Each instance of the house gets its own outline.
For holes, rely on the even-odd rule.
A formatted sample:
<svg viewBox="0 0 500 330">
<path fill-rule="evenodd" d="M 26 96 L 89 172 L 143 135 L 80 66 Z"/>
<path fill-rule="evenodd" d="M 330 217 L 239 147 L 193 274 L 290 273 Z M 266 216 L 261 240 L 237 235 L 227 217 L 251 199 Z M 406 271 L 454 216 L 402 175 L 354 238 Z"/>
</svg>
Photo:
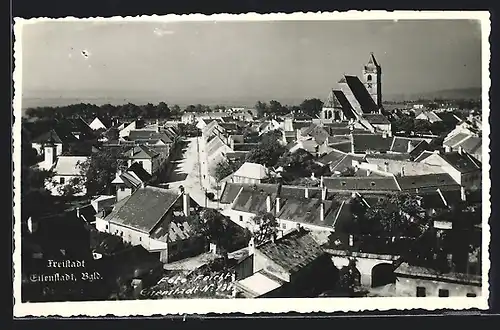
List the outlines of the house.
<svg viewBox="0 0 500 330">
<path fill-rule="evenodd" d="M 237 171 L 233 173 L 231 178 L 231 182 L 238 183 L 244 183 L 255 184 L 260 183 L 268 177 L 268 171 L 266 167 L 260 164 L 245 162 Z"/>
<path fill-rule="evenodd" d="M 111 182 L 116 190 L 116 200 L 119 201 L 126 197 L 130 196 L 134 191 L 138 189 L 147 185 L 151 181 L 152 177 L 139 163 L 134 163 L 123 173 L 120 169 L 116 174 L 115 179 Z"/>
<path fill-rule="evenodd" d="M 96 228 L 101 231 L 122 237 L 124 241 L 134 245 L 142 245 L 147 251 L 155 253 L 158 259 L 165 263 L 201 253 L 204 249 L 204 241 L 192 231 L 190 214 L 199 207 L 184 190 L 180 192 L 149 186 L 137 189 L 134 193 L 118 202 L 110 213 L 106 217 L 96 217 Z"/>
<path fill-rule="evenodd" d="M 270 119 L 272 120 L 265 121 L 261 123 L 260 124 L 257 129 L 259 136 L 271 131 L 277 130 L 282 128 L 282 123 L 281 123 L 275 119 Z"/>
<path fill-rule="evenodd" d="M 204 149 L 204 153 L 206 157 L 206 162 L 209 169 L 211 169 L 224 159 L 226 154 L 234 151 L 231 146 L 227 144 L 218 136 L 214 136 L 207 142 Z M 233 140 L 231 140 L 231 138 L 229 142 Z"/>
<path fill-rule="evenodd" d="M 437 114 L 432 111 L 423 111 L 418 114 L 416 114 L 415 119 L 418 120 L 424 120 L 430 122 L 430 123 L 441 122 L 442 120 Z"/>
<path fill-rule="evenodd" d="M 322 166 L 328 166 L 331 173 L 335 173 L 340 174 L 344 170 L 349 167 L 354 166 L 353 161 L 354 157 L 345 152 L 338 150 L 332 150 L 332 151 L 318 159 L 316 162 Z"/>
<path fill-rule="evenodd" d="M 393 138 L 388 136 L 387 134 L 352 134 L 352 148 L 351 153 L 358 154 L 379 153 L 383 153 L 389 151 L 393 142 Z"/>
<path fill-rule="evenodd" d="M 481 188 L 482 177 L 481 164 L 466 152 L 459 148 L 458 151 L 439 153 L 426 153 L 425 157 L 422 155 L 417 158 L 421 162 L 431 165 L 441 166 L 445 172 L 449 174 L 459 185 L 469 190 L 476 190 Z"/>
<path fill-rule="evenodd" d="M 303 139 L 296 142 L 292 142 L 287 145 L 286 147 L 289 151 L 290 153 L 294 153 L 299 150 L 304 150 L 313 155 L 317 155 L 318 154 L 320 145 L 313 139 L 312 139 L 307 140 Z"/>
<path fill-rule="evenodd" d="M 237 272 L 240 276 L 234 284 L 236 292 L 236 297 L 244 298 L 299 297 L 315 297 L 336 282 L 336 273 L 331 259 L 315 241 L 313 237 L 304 229 L 294 229 L 282 237 L 271 240 L 255 246 L 253 238 L 249 244 L 249 256 L 238 264 L 247 272 Z"/>
<path fill-rule="evenodd" d="M 86 195 L 85 176 L 81 169 L 81 165 L 87 161 L 90 157 L 72 156 L 58 156 L 55 160 L 54 164 L 51 167 L 55 175 L 46 182 L 46 188 L 55 196 L 60 196 L 69 193 L 64 191 L 65 187 L 69 186 L 74 190 L 69 190 L 73 196 L 82 196 Z M 46 152 L 46 158 L 48 157 Z"/>
<path fill-rule="evenodd" d="M 230 218 L 234 222 L 241 225 L 242 227 L 253 228 L 253 223 L 252 218 L 259 213 L 271 212 L 273 209 L 274 201 L 278 195 L 279 187 L 277 184 L 249 184 L 233 183 L 227 182 L 224 187 L 221 196 L 221 202 L 228 206 L 221 212 Z"/>
<path fill-rule="evenodd" d="M 431 139 L 421 138 L 415 138 L 395 136 L 393 139 L 388 152 L 395 153 L 408 154 L 417 156 L 424 150 L 428 147 L 428 143 L 432 140 Z"/>
<path fill-rule="evenodd" d="M 98 117 L 95 117 L 89 125 L 90 128 L 95 131 L 96 130 L 101 130 L 99 129 L 106 130 L 110 127 L 109 122 L 108 125 L 104 124 L 105 120 Z"/>
<path fill-rule="evenodd" d="M 319 145 L 323 144 L 328 138 L 330 135 L 328 131 L 322 127 L 315 124 L 311 124 L 310 126 L 302 128 L 297 130 L 297 142 L 304 140 L 307 140 L 312 139 Z"/>
<path fill-rule="evenodd" d="M 361 194 L 366 192 L 371 193 L 392 193 L 399 192 L 400 188 L 394 176 L 380 177 L 371 177 L 321 177 L 321 185 L 325 187 L 332 192 L 357 192 Z"/>
<path fill-rule="evenodd" d="M 363 118 L 370 124 L 374 127 L 376 131 L 380 132 L 384 132 L 389 135 L 392 134 L 392 128 L 391 123 L 385 115 L 377 113 L 365 113 L 367 114 L 363 114 Z"/>
<path fill-rule="evenodd" d="M 403 263 L 394 271 L 397 278 L 396 283 L 396 296 L 424 297 L 476 297 L 481 296 L 482 292 L 481 285 L 481 276 L 473 274 L 448 273 L 442 274 L 431 268 L 415 266 L 407 263 Z"/>
<path fill-rule="evenodd" d="M 128 167 L 131 167 L 135 163 L 139 163 L 145 169 L 147 173 L 154 177 L 162 168 L 163 164 L 162 159 L 159 153 L 144 145 L 141 145 L 133 147 L 124 153 L 124 156 L 127 161 Z"/>
<path fill-rule="evenodd" d="M 448 173 L 444 172 L 442 173 L 435 173 L 419 175 L 397 176 L 395 178 L 401 191 L 421 193 L 422 192 L 431 190 L 432 191 L 436 191 L 436 189 L 440 189 L 442 191 L 460 191 L 460 186 Z"/>
<path fill-rule="evenodd" d="M 193 124 L 196 122 L 196 118 L 194 113 L 190 112 L 185 112 L 181 117 L 181 123 L 186 124 Z"/>
<path fill-rule="evenodd" d="M 203 130 L 211 121 L 215 121 L 215 119 L 198 118 L 196 125 L 197 128 L 201 130 Z"/>
<path fill-rule="evenodd" d="M 123 138 L 127 137 L 132 130 L 136 130 L 138 128 L 137 121 L 133 121 L 133 122 L 126 124 L 121 125 L 119 128 L 119 137 L 122 138 Z"/>
<path fill-rule="evenodd" d="M 452 136 L 448 135 L 443 142 L 443 145 L 446 151 L 458 151 L 460 148 L 464 151 L 471 155 L 475 158 L 481 163 L 482 157 L 482 139 L 475 134 L 472 134 L 464 132 L 460 132 Z"/>
<path fill-rule="evenodd" d="M 374 171 L 383 172 L 399 176 L 414 176 L 430 174 L 443 173 L 445 172 L 441 166 L 432 165 L 406 160 L 388 159 L 373 157 L 372 158 L 370 154 L 366 156 L 365 161 L 358 164 L 359 167 Z"/>
</svg>

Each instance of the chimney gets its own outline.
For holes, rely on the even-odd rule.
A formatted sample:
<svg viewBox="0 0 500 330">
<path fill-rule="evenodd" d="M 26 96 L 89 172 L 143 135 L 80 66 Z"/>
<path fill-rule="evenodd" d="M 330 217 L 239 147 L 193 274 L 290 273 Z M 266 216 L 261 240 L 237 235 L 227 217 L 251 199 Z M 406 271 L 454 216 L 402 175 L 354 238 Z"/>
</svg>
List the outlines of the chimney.
<svg viewBox="0 0 500 330">
<path fill-rule="evenodd" d="M 281 205 L 280 201 L 280 197 L 277 197 L 276 200 L 276 215 L 278 215 L 280 211 L 280 205 L 281 207 L 280 203 Z"/>
<path fill-rule="evenodd" d="M 384 139 L 387 138 L 387 133 L 384 131 L 382 134 L 382 136 Z"/>
<path fill-rule="evenodd" d="M 389 171 L 389 164 L 390 163 L 386 162 L 384 164 L 384 171 L 388 173 Z"/>
<path fill-rule="evenodd" d="M 466 201 L 467 197 L 466 199 L 466 192 L 464 187 L 462 185 L 461 187 L 461 191 L 460 189 L 461 195 L 461 199 L 462 201 Z"/>
<path fill-rule="evenodd" d="M 324 220 L 325 211 L 324 210 L 324 205 L 323 201 L 320 205 L 320 221 L 323 222 Z"/>
<path fill-rule="evenodd" d="M 77 218 L 80 218 L 80 207 L 77 207 L 76 210 L 76 214 Z"/>
<path fill-rule="evenodd" d="M 447 145 L 446 144 L 444 148 L 445 150 L 443 151 L 447 152 L 450 152 L 451 150 L 451 148 Z"/>
<path fill-rule="evenodd" d="M 328 188 L 324 187 L 322 189 L 322 200 L 326 200 L 327 198 L 327 189 Z"/>
<path fill-rule="evenodd" d="M 31 217 L 29 217 L 27 221 L 28 232 L 29 231 L 31 233 L 35 232 L 34 231 L 33 221 Z"/>
<path fill-rule="evenodd" d="M 186 217 L 190 215 L 190 197 L 188 193 L 184 192 L 182 196 L 183 200 L 183 212 Z"/>
<path fill-rule="evenodd" d="M 368 177 L 371 173 L 371 170 L 369 169 L 365 170 L 367 171 L 367 175 Z"/>
<path fill-rule="evenodd" d="M 408 141 L 407 148 L 407 152 L 410 153 L 412 149 L 411 141 Z"/>
<path fill-rule="evenodd" d="M 254 237 L 251 237 L 248 244 L 249 255 L 253 255 L 255 251 L 255 242 Z"/>
<path fill-rule="evenodd" d="M 267 195 L 266 200 L 266 209 L 268 213 L 271 212 L 271 199 L 270 195 Z"/>
<path fill-rule="evenodd" d="M 349 235 L 349 245 L 351 248 L 354 244 L 353 245 L 354 241 L 353 235 Z"/>
<path fill-rule="evenodd" d="M 309 198 L 309 190 L 307 186 L 304 191 L 305 191 L 305 197 L 306 199 Z"/>
<path fill-rule="evenodd" d="M 461 156 L 463 154 L 463 150 L 462 146 L 459 146 L 458 148 L 458 152 Z"/>
<path fill-rule="evenodd" d="M 403 165 L 401 168 L 401 175 L 402 177 L 405 176 L 405 168 Z"/>
<path fill-rule="evenodd" d="M 324 187 L 324 181 L 323 176 L 321 176 L 320 181 L 320 186 L 321 188 Z"/>
</svg>

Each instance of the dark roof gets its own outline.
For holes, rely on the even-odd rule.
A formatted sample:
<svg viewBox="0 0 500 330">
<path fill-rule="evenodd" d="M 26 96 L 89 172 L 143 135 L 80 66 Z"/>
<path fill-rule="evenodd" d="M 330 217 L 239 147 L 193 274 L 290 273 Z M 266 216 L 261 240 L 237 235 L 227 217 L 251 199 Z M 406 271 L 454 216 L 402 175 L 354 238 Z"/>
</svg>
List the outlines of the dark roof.
<svg viewBox="0 0 500 330">
<path fill-rule="evenodd" d="M 365 113 L 372 113 L 378 110 L 377 106 L 364 85 L 357 76 L 345 75 L 345 79 L 347 84 L 352 92 L 354 96 L 359 103 L 364 114 Z"/>
<path fill-rule="evenodd" d="M 344 158 L 348 155 L 347 154 L 343 152 L 335 150 L 318 159 L 318 162 L 324 165 L 330 165 L 334 166 Z"/>
<path fill-rule="evenodd" d="M 436 113 L 436 114 L 441 120 L 455 125 L 461 122 L 453 113 L 449 112 L 438 112 L 440 113 Z"/>
<path fill-rule="evenodd" d="M 155 141 L 160 140 L 167 144 L 172 142 L 171 138 L 165 133 L 159 133 L 153 130 L 131 130 L 127 138 L 132 141 Z"/>
<path fill-rule="evenodd" d="M 350 126 L 349 122 L 347 121 L 340 121 L 342 122 L 337 122 L 325 123 L 322 125 L 326 128 L 349 128 Z"/>
<path fill-rule="evenodd" d="M 408 153 L 382 153 L 380 154 L 370 154 L 366 155 L 366 159 L 372 158 L 375 159 L 379 159 L 398 160 L 409 160 L 410 156 Z"/>
<path fill-rule="evenodd" d="M 403 190 L 410 190 L 426 188 L 452 187 L 459 189 L 460 186 L 455 181 L 449 174 L 445 173 L 439 173 L 435 174 L 430 174 L 410 176 L 395 177 L 402 191 Z"/>
<path fill-rule="evenodd" d="M 456 169 L 462 173 L 466 173 L 478 170 L 480 169 L 480 165 L 468 154 L 464 151 L 461 155 L 459 152 L 450 152 L 446 153 L 439 154 L 443 159 Z"/>
<path fill-rule="evenodd" d="M 423 150 L 414 160 L 416 162 L 420 162 L 424 160 L 430 156 L 434 154 L 434 152 L 432 151 Z"/>
<path fill-rule="evenodd" d="M 106 220 L 113 222 L 145 232 L 149 233 L 178 199 L 180 195 L 174 191 L 150 186 L 146 186 L 135 191 L 120 207 L 116 207 L 106 218 Z"/>
<path fill-rule="evenodd" d="M 309 127 L 305 128 L 304 127 L 301 131 L 302 136 L 309 136 L 313 137 L 315 141 L 319 144 L 321 144 L 328 139 L 329 134 L 328 133 L 325 129 L 315 124 L 311 124 Z"/>
<path fill-rule="evenodd" d="M 387 117 L 381 114 L 364 114 L 363 117 L 371 124 L 390 124 L 390 122 Z"/>
<path fill-rule="evenodd" d="M 330 144 L 329 147 L 346 153 L 350 153 L 352 149 L 352 142 L 350 141 L 345 141 L 347 142 L 336 143 Z"/>
<path fill-rule="evenodd" d="M 234 143 L 233 148 L 234 151 L 249 151 L 259 146 L 259 143 Z"/>
<path fill-rule="evenodd" d="M 276 189 L 271 193 L 266 192 L 262 189 L 250 186 L 243 187 L 240 193 L 236 199 L 233 209 L 239 211 L 247 212 L 256 214 L 262 212 L 267 212 L 267 201 L 266 203 L 267 196 L 270 196 L 272 205 L 278 193 L 278 186 L 276 185 Z"/>
<path fill-rule="evenodd" d="M 261 183 L 257 184 L 243 183 L 237 183 L 227 182 L 224 187 L 224 189 L 221 195 L 220 201 L 223 203 L 228 204 L 233 202 L 242 188 L 246 188 L 248 190 L 254 191 L 265 194 L 277 194 L 279 188 L 279 184 L 271 184 Z"/>
<path fill-rule="evenodd" d="M 134 159 L 138 159 L 153 158 L 159 155 L 159 153 L 143 145 L 139 145 L 141 146 L 136 146 L 126 152 L 129 154 L 129 158 Z"/>
<path fill-rule="evenodd" d="M 342 190 L 347 191 L 400 191 L 399 187 L 394 177 L 390 176 L 388 177 L 324 177 L 323 180 L 324 184 L 328 189 L 342 191 Z"/>
<path fill-rule="evenodd" d="M 331 227 L 335 219 L 334 216 L 327 217 L 333 210 L 334 212 L 336 206 L 334 202 L 330 200 L 323 201 L 317 198 L 280 198 L 280 211 L 276 218 L 307 224 L 311 224 L 321 226 L 326 226 Z M 320 218 L 321 204 L 323 203 L 325 219 L 322 222 Z"/>
<path fill-rule="evenodd" d="M 279 194 L 280 197 L 286 199 L 305 199 L 305 190 L 308 189 L 308 198 L 319 199 L 322 197 L 322 192 L 321 188 L 317 187 L 308 187 L 298 186 L 282 185 Z M 332 194 L 327 192 L 326 200 L 331 199 Z"/>
<path fill-rule="evenodd" d="M 384 137 L 383 135 L 379 134 L 353 134 L 353 138 L 354 150 L 355 153 L 364 153 L 368 151 L 381 152 L 389 151 L 392 143 L 392 138 L 388 137 Z"/>
<path fill-rule="evenodd" d="M 127 171 L 134 172 L 134 174 L 136 174 L 142 182 L 148 182 L 153 177 L 143 168 L 142 164 L 138 163 L 133 163 L 127 170 Z"/>
<path fill-rule="evenodd" d="M 295 230 L 274 241 L 275 242 L 270 241 L 259 246 L 256 249 L 275 263 L 289 272 L 294 273 L 300 270 L 324 255 L 323 249 L 318 245 L 314 239 L 308 232 L 301 230 Z"/>
<path fill-rule="evenodd" d="M 425 141 L 424 139 L 420 139 L 401 137 L 396 136 L 395 138 L 394 136 L 390 149 L 391 152 L 405 153 L 409 153 L 414 150 L 417 146 Z"/>
<path fill-rule="evenodd" d="M 237 151 L 233 152 L 228 152 L 225 154 L 228 159 L 244 159 L 246 156 L 248 152 L 244 151 Z"/>
<path fill-rule="evenodd" d="M 95 218 L 96 212 L 94 208 L 91 204 L 84 206 L 79 208 L 79 212 L 80 216 L 81 217 L 87 222 L 89 223 L 95 221 Z"/>
</svg>

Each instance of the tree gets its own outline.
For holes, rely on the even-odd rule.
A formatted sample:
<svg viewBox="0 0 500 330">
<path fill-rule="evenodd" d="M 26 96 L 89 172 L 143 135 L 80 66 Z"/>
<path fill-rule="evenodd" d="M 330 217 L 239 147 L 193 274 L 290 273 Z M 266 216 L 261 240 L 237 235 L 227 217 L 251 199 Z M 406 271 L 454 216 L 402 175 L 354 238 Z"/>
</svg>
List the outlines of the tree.
<svg viewBox="0 0 500 330">
<path fill-rule="evenodd" d="M 345 168 L 341 171 L 341 176 L 344 177 L 351 177 L 355 176 L 356 171 L 354 167 L 350 166 L 349 166 Z"/>
<path fill-rule="evenodd" d="M 246 157 L 246 161 L 260 164 L 264 165 L 268 167 L 272 167 L 276 165 L 279 159 L 287 149 L 278 141 L 281 137 L 281 132 L 277 131 L 271 131 L 273 132 L 268 132 L 262 135 L 261 140 L 256 148 L 254 148 L 248 153 Z"/>
<path fill-rule="evenodd" d="M 58 187 L 58 192 L 63 196 L 74 196 L 84 192 L 84 182 L 81 178 L 76 177 L 74 178 L 73 178 L 67 183 Z"/>
<path fill-rule="evenodd" d="M 157 106 L 157 114 L 159 118 L 170 118 L 171 114 L 171 111 L 167 104 L 164 102 L 160 102 Z"/>
<path fill-rule="evenodd" d="M 254 227 L 253 234 L 255 242 L 255 246 L 265 242 L 270 240 L 277 235 L 278 229 L 278 223 L 276 219 L 272 213 L 260 213 L 252 218 L 252 220 Z"/>
<path fill-rule="evenodd" d="M 300 104 L 300 108 L 302 112 L 312 117 L 315 117 L 320 114 L 323 106 L 323 102 L 320 99 L 314 98 L 310 99 L 306 99 Z"/>
<path fill-rule="evenodd" d="M 339 273 L 339 288 L 341 292 L 346 294 L 349 296 L 353 296 L 356 288 L 359 284 L 360 279 L 360 275 L 359 271 L 356 266 L 356 260 L 353 258 L 349 258 L 348 266 L 343 266 Z"/>
<path fill-rule="evenodd" d="M 106 148 L 92 154 L 89 159 L 80 165 L 80 171 L 85 178 L 86 178 L 85 185 L 87 189 L 87 193 L 91 196 L 101 193 L 107 189 L 109 190 L 109 185 L 114 178 L 118 168 L 126 166 L 122 156 L 126 150 L 126 147 L 114 147 L 112 148 Z"/>
<path fill-rule="evenodd" d="M 216 244 L 222 251 L 225 261 L 227 261 L 227 255 L 231 242 L 231 236 L 229 232 L 229 228 L 230 226 L 227 218 L 215 209 L 204 209 L 197 220 L 192 222 L 195 233 L 202 235 L 209 242 Z"/>
<path fill-rule="evenodd" d="M 256 111 L 257 109 L 258 117 L 266 116 L 265 115 L 269 112 L 267 104 L 265 102 L 257 101 L 256 105 L 255 106 Z"/>
<path fill-rule="evenodd" d="M 236 161 L 234 162 L 223 159 L 212 168 L 211 174 L 215 179 L 218 182 L 225 178 L 236 171 L 240 166 L 241 168 L 242 162 L 240 161 Z"/>
<path fill-rule="evenodd" d="M 103 135 L 110 141 L 115 141 L 119 139 L 119 130 L 115 127 L 110 127 Z"/>
<path fill-rule="evenodd" d="M 181 109 L 179 105 L 175 104 L 176 105 L 172 106 L 171 111 L 171 115 L 173 116 L 177 116 L 181 115 L 182 110 Z"/>
</svg>

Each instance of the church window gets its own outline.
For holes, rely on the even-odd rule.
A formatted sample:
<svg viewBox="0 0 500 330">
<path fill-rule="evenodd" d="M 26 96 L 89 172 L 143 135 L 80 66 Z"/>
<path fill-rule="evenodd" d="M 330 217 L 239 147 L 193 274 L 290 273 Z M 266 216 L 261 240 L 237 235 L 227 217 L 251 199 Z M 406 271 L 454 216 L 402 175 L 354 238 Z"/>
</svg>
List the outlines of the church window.
<svg viewBox="0 0 500 330">
<path fill-rule="evenodd" d="M 370 75 L 367 76 L 367 81 L 372 81 L 372 76 Z"/>
<path fill-rule="evenodd" d="M 372 84 L 370 83 L 368 84 L 367 85 L 368 88 L 372 88 Z"/>
</svg>

